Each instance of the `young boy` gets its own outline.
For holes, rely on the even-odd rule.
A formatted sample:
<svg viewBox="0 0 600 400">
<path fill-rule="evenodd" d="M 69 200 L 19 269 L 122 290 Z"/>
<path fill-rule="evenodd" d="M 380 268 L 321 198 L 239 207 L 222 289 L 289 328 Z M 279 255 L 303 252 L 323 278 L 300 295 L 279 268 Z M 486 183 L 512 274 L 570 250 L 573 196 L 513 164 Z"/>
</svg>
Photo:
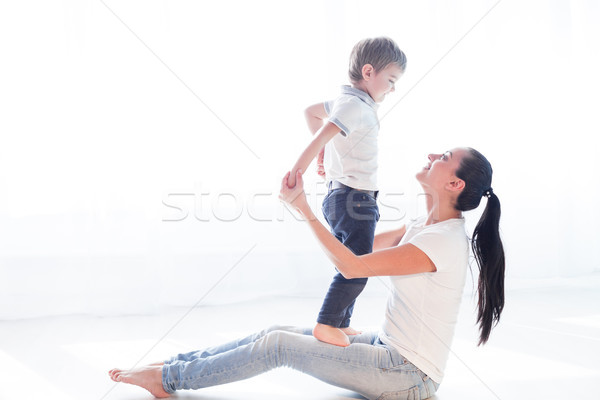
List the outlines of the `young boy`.
<svg viewBox="0 0 600 400">
<path fill-rule="evenodd" d="M 335 100 L 310 106 L 306 109 L 305 114 L 309 128 L 315 137 L 301 155 L 292 169 L 287 183 L 290 188 L 296 185 L 296 171 L 305 172 L 311 161 L 318 155 L 319 175 L 325 175 L 329 191 L 323 202 L 323 212 L 333 234 L 347 247 L 357 255 L 372 253 L 375 226 L 380 217 L 376 202 L 377 192 L 377 140 L 379 125 L 377 114 L 378 103 L 382 102 L 387 94 L 394 91 L 396 82 L 404 72 L 406 65 L 406 56 L 390 38 L 380 37 L 361 41 L 354 46 L 350 58 L 349 75 L 352 86 L 343 86 L 341 93 Z M 355 300 L 365 287 L 368 278 L 346 279 L 338 272 L 331 283 L 312 333 L 318 340 L 340 346 L 350 345 L 348 336 L 359 333 L 349 327 Z"/>
</svg>

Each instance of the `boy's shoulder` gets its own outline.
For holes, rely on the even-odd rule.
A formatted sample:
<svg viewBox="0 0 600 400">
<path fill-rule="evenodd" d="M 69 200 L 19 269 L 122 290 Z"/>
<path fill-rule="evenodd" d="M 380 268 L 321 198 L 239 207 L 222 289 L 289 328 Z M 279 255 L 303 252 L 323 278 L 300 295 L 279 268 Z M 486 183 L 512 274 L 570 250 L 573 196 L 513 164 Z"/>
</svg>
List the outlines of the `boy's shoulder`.
<svg viewBox="0 0 600 400">
<path fill-rule="evenodd" d="M 367 110 L 371 110 L 376 111 L 378 107 L 378 104 L 374 102 L 368 94 L 358 89 L 353 88 L 349 86 L 343 86 L 340 94 L 335 99 L 325 103 L 326 112 L 330 113 L 335 108 L 351 109 L 352 111 Z"/>
<path fill-rule="evenodd" d="M 339 96 L 332 100 L 325 102 L 325 108 L 329 114 L 334 108 L 345 108 L 343 109 L 351 108 L 357 110 L 360 108 L 365 106 L 361 100 L 357 97 L 353 95 L 347 94 L 340 94 Z"/>
</svg>

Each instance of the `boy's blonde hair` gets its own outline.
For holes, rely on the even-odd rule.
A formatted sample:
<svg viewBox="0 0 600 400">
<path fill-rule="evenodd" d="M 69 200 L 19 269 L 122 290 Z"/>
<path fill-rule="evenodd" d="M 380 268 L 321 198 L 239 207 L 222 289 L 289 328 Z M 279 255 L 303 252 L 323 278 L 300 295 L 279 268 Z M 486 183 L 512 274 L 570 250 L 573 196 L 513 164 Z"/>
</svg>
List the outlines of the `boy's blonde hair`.
<svg viewBox="0 0 600 400">
<path fill-rule="evenodd" d="M 363 39 L 355 45 L 350 56 L 349 71 L 349 78 L 352 83 L 357 83 L 363 79 L 362 74 L 362 67 L 367 64 L 371 64 L 377 73 L 392 63 L 396 64 L 404 71 L 406 67 L 406 56 L 392 39 L 384 37 Z"/>
</svg>

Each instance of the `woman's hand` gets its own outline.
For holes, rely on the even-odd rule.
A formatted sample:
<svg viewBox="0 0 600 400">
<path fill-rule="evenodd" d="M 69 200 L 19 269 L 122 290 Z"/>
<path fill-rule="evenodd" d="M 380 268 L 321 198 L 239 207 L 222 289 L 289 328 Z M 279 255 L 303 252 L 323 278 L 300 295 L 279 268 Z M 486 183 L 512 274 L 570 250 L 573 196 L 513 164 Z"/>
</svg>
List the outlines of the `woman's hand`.
<svg viewBox="0 0 600 400">
<path fill-rule="evenodd" d="M 296 182 L 295 186 L 290 188 L 287 183 L 291 172 L 287 172 L 282 181 L 279 197 L 280 200 L 294 209 L 300 212 L 304 217 L 307 213 L 306 212 L 309 207 L 303 187 L 302 171 L 298 170 L 296 174 Z"/>
</svg>

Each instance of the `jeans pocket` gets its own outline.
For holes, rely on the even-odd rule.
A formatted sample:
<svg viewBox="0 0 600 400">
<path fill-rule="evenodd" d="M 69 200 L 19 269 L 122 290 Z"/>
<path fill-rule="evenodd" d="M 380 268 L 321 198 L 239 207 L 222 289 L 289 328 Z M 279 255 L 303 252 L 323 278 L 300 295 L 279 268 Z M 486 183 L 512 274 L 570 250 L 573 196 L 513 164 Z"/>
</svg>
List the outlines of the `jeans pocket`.
<svg viewBox="0 0 600 400">
<path fill-rule="evenodd" d="M 400 391 L 390 391 L 382 393 L 376 400 L 420 400 L 420 390 L 418 386 L 415 386 L 409 389 Z"/>
<path fill-rule="evenodd" d="M 423 382 L 424 388 L 426 392 L 428 397 L 430 397 L 434 395 L 437 391 L 439 387 L 439 384 L 438 384 L 434 381 L 426 374 L 420 370 L 417 371 Z"/>
</svg>

